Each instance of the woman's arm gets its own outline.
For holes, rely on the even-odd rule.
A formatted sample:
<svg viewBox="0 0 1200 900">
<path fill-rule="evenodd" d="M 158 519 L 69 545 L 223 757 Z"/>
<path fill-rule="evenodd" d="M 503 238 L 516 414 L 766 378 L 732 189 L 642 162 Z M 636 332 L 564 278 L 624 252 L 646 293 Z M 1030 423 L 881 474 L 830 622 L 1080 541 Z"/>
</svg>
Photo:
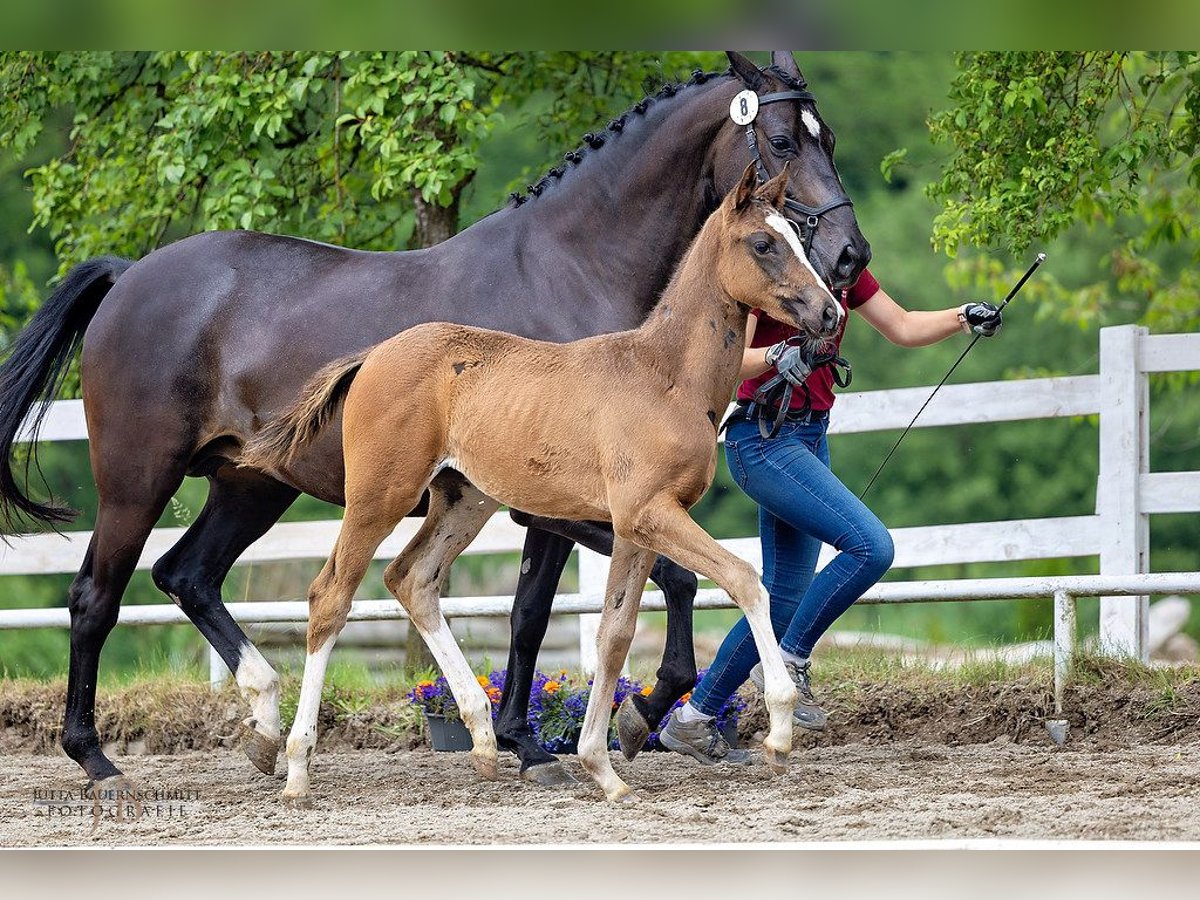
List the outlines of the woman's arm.
<svg viewBox="0 0 1200 900">
<path fill-rule="evenodd" d="M 769 347 L 762 347 L 754 348 L 750 346 L 756 330 L 757 320 L 755 316 L 748 317 L 745 338 L 745 347 L 743 359 L 738 378 L 744 380 L 756 377 L 767 371 L 770 367 L 765 358 L 766 353 Z"/>
<path fill-rule="evenodd" d="M 884 290 L 880 289 L 869 299 L 857 307 L 857 311 L 878 331 L 892 343 L 905 347 L 920 347 L 936 343 L 963 330 L 958 315 L 960 307 L 932 311 L 906 310 L 893 300 Z"/>
</svg>

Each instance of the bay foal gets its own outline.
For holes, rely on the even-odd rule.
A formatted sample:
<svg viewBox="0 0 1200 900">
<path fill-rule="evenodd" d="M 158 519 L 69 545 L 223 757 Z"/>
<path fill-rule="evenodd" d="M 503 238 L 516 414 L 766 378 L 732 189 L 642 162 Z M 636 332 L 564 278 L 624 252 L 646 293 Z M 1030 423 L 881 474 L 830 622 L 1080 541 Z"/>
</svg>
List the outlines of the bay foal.
<svg viewBox="0 0 1200 900">
<path fill-rule="evenodd" d="M 662 554 L 720 584 L 746 614 L 764 665 L 771 726 L 764 745 L 767 761 L 776 771 L 786 768 L 795 690 L 786 674 L 769 621 L 767 596 L 753 568 L 711 539 L 687 514 L 712 483 L 717 419 L 727 404 L 740 366 L 748 308 L 756 306 L 818 338 L 837 327 L 843 312 L 811 267 L 782 211 L 787 170 L 760 188 L 752 166 L 700 230 L 646 324 L 637 329 L 558 345 L 449 323 L 424 325 L 407 330 L 367 352 L 329 365 L 310 382 L 293 408 L 265 427 L 246 448 L 244 464 L 272 471 L 306 446 L 331 422 L 343 397 L 346 514 L 333 554 L 311 587 L 306 664 L 297 714 L 287 743 L 288 779 L 283 798 L 306 803 L 319 702 L 329 655 L 376 548 L 429 488 L 429 512 L 419 532 L 385 572 L 385 582 L 421 633 L 448 680 L 474 741 L 473 760 L 481 775 L 495 778 L 497 753 L 488 702 L 440 611 L 439 589 L 455 560 L 501 503 L 541 516 L 612 522 L 616 536 L 598 640 L 599 660 L 579 745 L 580 761 L 612 801 L 631 794 L 609 761 L 607 733 L 616 678 L 632 638 L 642 591 L 656 554 Z"/>
</svg>

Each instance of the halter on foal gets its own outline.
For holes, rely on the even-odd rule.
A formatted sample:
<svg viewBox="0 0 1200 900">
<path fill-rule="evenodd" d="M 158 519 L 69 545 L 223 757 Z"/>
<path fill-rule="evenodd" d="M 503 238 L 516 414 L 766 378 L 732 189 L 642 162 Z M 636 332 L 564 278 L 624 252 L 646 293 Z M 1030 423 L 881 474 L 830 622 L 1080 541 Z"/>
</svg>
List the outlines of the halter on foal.
<svg viewBox="0 0 1200 900">
<path fill-rule="evenodd" d="M 405 608 L 448 679 L 474 743 L 473 761 L 482 775 L 495 778 L 497 753 L 488 702 L 440 612 L 439 589 L 451 565 L 501 503 L 539 515 L 578 520 L 612 520 L 616 536 L 598 641 L 599 663 L 579 744 L 580 761 L 612 801 L 630 794 L 608 758 L 607 733 L 616 678 L 630 644 L 646 579 L 657 554 L 664 554 L 722 586 L 746 614 L 764 664 L 771 730 L 764 744 L 768 763 L 778 771 L 786 768 L 795 690 L 787 676 L 770 626 L 767 595 L 752 567 L 714 542 L 686 512 L 705 493 L 714 475 L 716 418 L 727 403 L 741 364 L 748 307 L 758 307 L 818 338 L 835 330 L 843 313 L 811 266 L 783 215 L 787 171 L 760 187 L 753 165 L 705 224 L 647 322 L 638 329 L 558 345 L 452 324 L 418 325 L 362 354 L 331 364 L 309 383 L 297 404 L 247 446 L 244 463 L 269 470 L 285 463 L 329 422 L 344 394 L 343 447 L 346 463 L 346 515 L 332 556 L 310 589 L 308 653 L 297 715 L 288 742 L 287 800 L 306 801 L 320 694 L 329 655 L 374 551 L 429 486 L 430 509 L 419 533 L 385 572 L 385 583 Z"/>
</svg>

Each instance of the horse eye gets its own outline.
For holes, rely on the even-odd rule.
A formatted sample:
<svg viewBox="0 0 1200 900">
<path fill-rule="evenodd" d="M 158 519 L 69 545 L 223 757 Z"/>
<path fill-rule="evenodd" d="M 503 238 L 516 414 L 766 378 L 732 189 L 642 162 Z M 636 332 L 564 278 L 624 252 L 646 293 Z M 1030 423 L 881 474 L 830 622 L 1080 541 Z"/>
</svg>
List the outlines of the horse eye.
<svg viewBox="0 0 1200 900">
<path fill-rule="evenodd" d="M 791 149 L 791 141 L 785 137 L 771 137 L 769 142 L 774 150 L 781 152 L 786 152 Z"/>
<path fill-rule="evenodd" d="M 770 252 L 771 248 L 770 244 L 765 241 L 757 241 L 754 245 L 755 250 L 759 255 L 764 255 Z"/>
</svg>

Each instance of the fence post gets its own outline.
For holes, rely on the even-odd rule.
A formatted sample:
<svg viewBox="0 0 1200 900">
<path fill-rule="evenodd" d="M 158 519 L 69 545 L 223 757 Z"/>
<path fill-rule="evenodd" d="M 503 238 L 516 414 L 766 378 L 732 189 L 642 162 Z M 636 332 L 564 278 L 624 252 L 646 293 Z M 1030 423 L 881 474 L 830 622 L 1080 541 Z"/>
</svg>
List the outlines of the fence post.
<svg viewBox="0 0 1200 900">
<path fill-rule="evenodd" d="M 209 678 L 210 688 L 214 691 L 219 691 L 231 674 L 228 668 L 216 650 L 210 646 L 209 649 Z"/>
<path fill-rule="evenodd" d="M 1065 691 L 1074 662 L 1076 646 L 1076 607 L 1075 598 L 1064 590 L 1055 590 L 1054 597 L 1054 692 L 1056 714 L 1062 715 Z"/>
<path fill-rule="evenodd" d="M 1141 510 L 1139 496 L 1139 476 L 1148 471 L 1148 380 L 1141 368 L 1139 346 L 1146 329 L 1131 325 L 1103 328 L 1100 332 L 1100 366 L 1101 404 L 1099 438 L 1099 473 L 1096 497 L 1101 526 L 1100 574 L 1132 574 L 1148 572 L 1149 535 L 1148 518 Z M 1148 661 L 1148 596 L 1100 598 L 1100 645 L 1103 653 Z"/>
<path fill-rule="evenodd" d="M 579 584 L 579 593 L 590 604 L 595 604 L 596 609 L 602 608 L 604 600 L 608 561 L 604 556 L 584 547 L 580 546 L 578 550 Z M 580 671 L 589 676 L 595 673 L 597 665 L 597 653 L 596 640 L 601 616 L 598 612 L 578 615 L 579 626 Z"/>
</svg>

